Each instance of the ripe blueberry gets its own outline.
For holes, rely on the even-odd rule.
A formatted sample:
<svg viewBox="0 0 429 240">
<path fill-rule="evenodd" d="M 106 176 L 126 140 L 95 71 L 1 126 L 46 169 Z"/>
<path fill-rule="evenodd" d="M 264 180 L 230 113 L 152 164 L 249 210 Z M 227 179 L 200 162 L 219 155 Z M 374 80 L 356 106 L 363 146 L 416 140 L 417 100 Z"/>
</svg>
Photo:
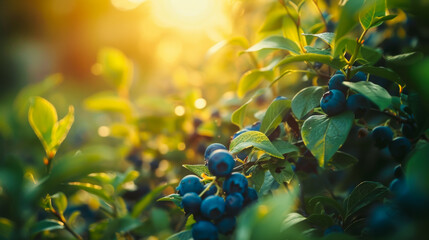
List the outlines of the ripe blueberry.
<svg viewBox="0 0 429 240">
<path fill-rule="evenodd" d="M 259 131 L 261 126 L 261 122 L 259 121 L 258 121 L 254 123 L 250 126 L 247 126 L 244 128 L 250 131 Z"/>
<path fill-rule="evenodd" d="M 176 189 L 181 196 L 183 196 L 187 193 L 192 192 L 194 192 L 198 194 L 202 192 L 203 188 L 203 186 L 198 177 L 194 175 L 187 175 L 180 181 L 179 185 Z"/>
<path fill-rule="evenodd" d="M 211 195 L 214 195 L 217 191 L 217 187 L 215 185 L 211 185 L 209 189 L 210 190 L 208 190 L 204 193 L 202 197 L 203 199 Z M 206 189 L 208 187 L 209 183 L 208 183 L 204 185 L 204 189 Z"/>
<path fill-rule="evenodd" d="M 334 225 L 328 228 L 324 231 L 324 236 L 328 235 L 332 233 L 338 232 L 340 233 L 345 231 L 338 225 Z"/>
<path fill-rule="evenodd" d="M 375 128 L 374 128 L 371 133 L 371 136 L 374 141 L 376 147 L 380 148 L 380 149 L 385 147 L 389 145 L 389 144 L 392 140 L 393 136 L 393 132 L 392 131 L 389 127 L 385 126 L 379 126 Z"/>
<path fill-rule="evenodd" d="M 360 71 L 359 71 L 349 80 L 352 82 L 366 81 L 367 77 L 365 73 Z"/>
<path fill-rule="evenodd" d="M 238 214 L 241 209 L 242 209 L 244 202 L 244 197 L 239 193 L 232 193 L 225 198 L 226 210 L 227 214 L 234 215 Z"/>
<path fill-rule="evenodd" d="M 240 130 L 235 133 L 234 134 L 232 138 L 233 139 L 234 139 L 240 135 L 244 133 L 250 131 L 247 129 L 242 129 Z"/>
<path fill-rule="evenodd" d="M 214 220 L 221 218 L 225 211 L 225 202 L 223 198 L 219 196 L 210 196 L 208 197 L 202 201 L 200 209 L 203 216 L 209 219 Z"/>
<path fill-rule="evenodd" d="M 209 156 L 208 161 L 208 168 L 210 172 L 211 173 L 215 176 L 222 177 L 228 176 L 232 171 L 235 164 L 235 162 L 233 156 L 226 150 L 220 149 L 215 151 Z"/>
<path fill-rule="evenodd" d="M 320 102 L 320 105 L 322 109 L 327 115 L 331 116 L 336 115 L 344 111 L 346 106 L 346 100 L 344 95 L 341 91 L 333 89 L 325 93 L 324 94 Z"/>
<path fill-rule="evenodd" d="M 355 94 L 350 96 L 349 96 L 346 103 L 347 109 L 353 112 L 354 112 L 356 118 L 360 118 L 365 114 L 366 110 L 370 107 L 370 103 L 368 99 L 366 97 L 361 94 Z"/>
<path fill-rule="evenodd" d="M 219 232 L 225 235 L 232 233 L 235 228 L 236 224 L 236 218 L 232 216 L 228 216 L 223 218 L 215 224 Z"/>
<path fill-rule="evenodd" d="M 216 150 L 221 149 L 222 149 L 226 150 L 227 148 L 223 145 L 219 143 L 212 143 L 214 144 L 210 144 L 206 149 L 204 154 L 204 158 L 207 162 L 207 160 L 211 154 L 212 153 Z"/>
<path fill-rule="evenodd" d="M 328 83 L 329 90 L 333 90 L 334 89 L 342 91 L 344 94 L 348 89 L 348 87 L 342 84 L 345 80 L 345 76 L 342 74 L 336 74 L 332 76 Z"/>
<path fill-rule="evenodd" d="M 411 150 L 411 143 L 407 138 L 403 137 L 396 137 L 389 145 L 389 149 L 391 154 L 396 160 L 401 161 L 402 161 Z"/>
<path fill-rule="evenodd" d="M 245 205 L 247 205 L 257 200 L 258 199 L 258 195 L 255 189 L 250 187 L 248 187 L 246 196 L 245 197 Z"/>
<path fill-rule="evenodd" d="M 403 179 L 404 175 L 404 173 L 402 169 L 401 165 L 397 165 L 394 169 L 394 177 L 399 179 Z"/>
<path fill-rule="evenodd" d="M 202 200 L 199 196 L 199 195 L 193 192 L 189 192 L 191 193 L 187 193 L 183 196 L 181 204 L 183 208 L 186 213 L 190 213 L 195 214 L 199 212 Z"/>
<path fill-rule="evenodd" d="M 248 182 L 245 176 L 239 173 L 234 173 L 227 177 L 223 184 L 223 189 L 228 195 L 236 192 L 240 193 L 243 195 L 247 194 Z"/>
<path fill-rule="evenodd" d="M 194 240 L 217 240 L 218 238 L 218 232 L 216 226 L 212 223 L 208 221 L 199 221 L 192 226 L 192 236 Z"/>
</svg>

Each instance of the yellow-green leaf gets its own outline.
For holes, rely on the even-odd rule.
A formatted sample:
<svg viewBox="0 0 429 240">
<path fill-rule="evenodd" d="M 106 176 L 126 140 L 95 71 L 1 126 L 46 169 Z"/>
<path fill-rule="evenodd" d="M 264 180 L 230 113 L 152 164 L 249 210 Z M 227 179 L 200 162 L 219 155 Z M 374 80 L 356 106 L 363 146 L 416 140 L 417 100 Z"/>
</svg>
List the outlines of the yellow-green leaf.
<svg viewBox="0 0 429 240">
<path fill-rule="evenodd" d="M 69 106 L 69 111 L 67 115 L 59 121 L 54 124 L 54 127 L 52 133 L 52 141 L 50 144 L 52 149 L 53 148 L 57 148 L 64 140 L 68 134 L 69 131 L 74 121 L 74 110 L 73 106 Z"/>
<path fill-rule="evenodd" d="M 49 154 L 50 149 L 49 147 L 52 140 L 52 133 L 54 126 L 57 122 L 57 113 L 55 108 L 50 102 L 43 98 L 39 97 L 32 98 L 31 104 L 29 109 L 28 118 L 29 122 L 35 133 L 42 143 L 44 147 L 47 154 Z"/>
</svg>

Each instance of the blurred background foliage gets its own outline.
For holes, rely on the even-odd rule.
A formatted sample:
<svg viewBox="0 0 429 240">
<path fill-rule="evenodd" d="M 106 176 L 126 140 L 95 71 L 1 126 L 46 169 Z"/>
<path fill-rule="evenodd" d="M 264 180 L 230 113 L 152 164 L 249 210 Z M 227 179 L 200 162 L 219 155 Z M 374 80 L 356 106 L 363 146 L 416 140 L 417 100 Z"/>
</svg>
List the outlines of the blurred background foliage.
<svg viewBox="0 0 429 240">
<path fill-rule="evenodd" d="M 204 148 L 211 142 L 228 143 L 231 135 L 239 129 L 230 122 L 232 112 L 244 103 L 249 96 L 237 91 L 242 75 L 263 63 L 267 56 L 272 59 L 281 53 L 263 50 L 255 54 L 239 53 L 262 39 L 279 31 L 280 27 L 275 24 L 283 10 L 277 1 L 203 0 L 68 0 L 48 0 L 35 3 L 24 3 L 20 1 L 3 1 L 0 10 L 0 206 L 0 229 L 10 229 L 16 238 L 28 238 L 36 221 L 46 219 L 47 213 L 40 206 L 38 199 L 62 191 L 68 196 L 68 207 L 64 214 L 68 220 L 77 210 L 81 217 L 75 217 L 73 227 L 85 237 L 96 239 L 114 236 L 114 232 L 102 233 L 108 223 L 125 233 L 131 229 L 122 226 L 132 226 L 138 236 L 163 239 L 175 232 L 183 213 L 166 203 L 153 203 L 160 193 L 167 194 L 174 192 L 174 188 L 166 183 L 173 183 L 186 173 L 181 164 L 203 163 Z M 385 54 L 392 55 L 419 49 L 426 57 L 428 52 L 427 1 L 410 1 L 390 0 L 389 4 L 394 8 L 398 6 L 407 11 L 397 10 L 398 17 L 385 29 L 380 27 L 372 32 L 366 44 L 385 49 Z M 59 149 L 53 163 L 52 175 L 47 176 L 43 159 L 45 155 L 43 148 L 30 126 L 27 118 L 29 99 L 34 96 L 42 96 L 54 105 L 60 117 L 66 116 L 70 104 L 75 108 L 75 120 L 68 136 Z M 301 89 L 314 83 L 326 83 L 326 79 L 292 74 L 285 80 L 279 81 L 276 92 L 266 92 L 252 101 L 251 117 L 266 107 L 277 94 L 291 97 Z M 429 98 L 428 58 L 412 66 L 400 66 L 396 69 L 401 76 L 417 79 L 413 87 L 421 92 L 423 106 L 427 106 Z M 337 22 L 337 1 L 318 1 L 329 26 Z M 304 10 L 303 26 L 308 28 L 321 23 L 316 9 L 309 5 Z M 367 142 L 345 144 L 360 160 L 371 153 L 361 151 Z M 357 166 L 363 176 L 352 176 L 356 182 L 366 178 L 365 170 L 371 162 L 367 161 Z M 45 238 L 72 238 L 65 231 L 58 235 L 47 232 L 42 233 Z M 115 214 L 116 222 L 103 222 L 106 215 Z M 1 237 L 9 236 L 7 230 L 1 231 Z M 100 193 L 95 186 L 102 187 L 104 193 Z M 88 175 L 102 172 L 107 175 Z"/>
</svg>

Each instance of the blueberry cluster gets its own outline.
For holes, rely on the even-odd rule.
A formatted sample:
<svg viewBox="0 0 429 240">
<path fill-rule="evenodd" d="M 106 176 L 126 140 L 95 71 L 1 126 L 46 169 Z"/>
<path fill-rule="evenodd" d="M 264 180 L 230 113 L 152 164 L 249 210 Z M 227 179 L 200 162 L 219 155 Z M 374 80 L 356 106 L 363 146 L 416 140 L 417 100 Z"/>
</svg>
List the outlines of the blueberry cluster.
<svg viewBox="0 0 429 240">
<path fill-rule="evenodd" d="M 361 94 L 355 94 L 351 95 L 346 99 L 348 88 L 347 86 L 343 85 L 343 83 L 346 79 L 345 75 L 341 71 L 337 71 L 330 79 L 328 84 L 329 90 L 322 97 L 320 103 L 321 108 L 327 115 L 332 116 L 339 114 L 347 109 L 354 112 L 356 118 L 361 118 L 365 114 L 366 110 L 370 107 L 371 103 L 366 97 Z M 365 73 L 361 72 L 357 72 L 350 80 L 352 82 L 366 81 L 366 77 Z"/>
<path fill-rule="evenodd" d="M 387 147 L 388 147 L 391 154 L 393 158 L 401 163 L 406 156 L 412 149 L 412 145 L 409 139 L 405 137 L 397 137 L 393 139 L 394 134 L 390 127 L 384 126 L 378 126 L 373 129 L 370 134 L 374 142 L 375 146 L 381 149 Z"/>
<path fill-rule="evenodd" d="M 230 234 L 234 231 L 236 223 L 236 217 L 244 207 L 257 200 L 258 196 L 256 190 L 249 187 L 247 179 L 243 174 L 236 172 L 232 173 L 235 162 L 233 156 L 229 153 L 224 145 L 215 142 L 207 147 L 204 155 L 207 166 L 210 172 L 214 177 L 206 177 L 202 179 L 194 175 L 185 176 L 180 182 L 177 190 L 182 199 L 181 204 L 186 214 L 192 214 L 196 222 L 192 227 L 192 235 L 195 240 L 201 240 L 206 239 L 211 240 L 218 239 L 218 233 L 226 235 Z M 208 182 L 203 186 L 204 180 Z"/>
</svg>

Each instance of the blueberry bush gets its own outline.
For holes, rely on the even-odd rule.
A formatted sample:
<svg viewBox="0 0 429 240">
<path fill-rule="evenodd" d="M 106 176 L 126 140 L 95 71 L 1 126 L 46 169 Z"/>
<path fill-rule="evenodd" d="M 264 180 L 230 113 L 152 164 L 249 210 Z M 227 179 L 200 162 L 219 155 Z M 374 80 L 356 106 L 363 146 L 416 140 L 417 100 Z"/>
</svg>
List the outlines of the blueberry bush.
<svg viewBox="0 0 429 240">
<path fill-rule="evenodd" d="M 69 106 L 68 101 L 55 95 L 61 92 L 62 74 L 53 74 L 40 82 L 27 85 L 1 106 L 0 219 L 0 239 L 240 239 L 426 239 L 429 217 L 429 100 L 428 41 L 424 1 L 374 0 L 280 0 L 276 1 L 237 1 L 237 35 L 220 42 L 208 49 L 203 62 L 197 70 L 209 79 L 226 78 L 228 86 L 215 81 L 204 90 L 205 94 L 230 89 L 234 92 L 219 92 L 204 110 L 197 103 L 203 99 L 201 91 L 183 88 L 177 95 L 141 96 L 134 78 L 139 69 L 123 51 L 110 47 L 100 48 L 92 70 L 103 82 L 102 87 Z"/>
</svg>

